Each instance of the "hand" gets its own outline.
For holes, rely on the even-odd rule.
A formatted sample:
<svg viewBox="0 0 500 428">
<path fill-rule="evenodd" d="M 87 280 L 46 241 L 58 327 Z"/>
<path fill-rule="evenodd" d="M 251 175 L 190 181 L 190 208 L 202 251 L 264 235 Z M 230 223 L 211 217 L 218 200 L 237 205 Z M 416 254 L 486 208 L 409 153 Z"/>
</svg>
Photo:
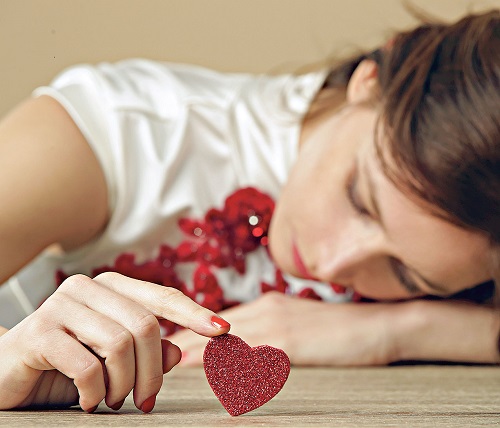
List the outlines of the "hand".
<svg viewBox="0 0 500 428">
<path fill-rule="evenodd" d="M 231 333 L 241 337 L 252 347 L 265 344 L 285 350 L 293 365 L 339 365 L 344 366 L 367 365 L 384 365 L 394 360 L 392 339 L 388 332 L 390 327 L 386 313 L 390 310 L 391 304 L 373 303 L 366 304 L 358 303 L 328 303 L 294 297 L 274 292 L 269 292 L 252 302 L 240 305 L 219 313 L 231 323 Z M 203 351 L 208 339 L 199 336 L 187 330 L 181 330 L 168 338 L 183 350 L 183 354 L 180 366 L 202 365 Z"/>
<path fill-rule="evenodd" d="M 160 338 L 159 318 L 167 319 L 205 336 L 219 335 L 228 331 L 230 327 L 220 320 L 212 320 L 214 313 L 198 305 L 178 290 L 132 279 L 115 273 L 104 273 L 93 279 L 80 275 L 70 277 L 32 314 L 0 337 L 0 409 L 6 409 L 39 406 L 47 407 L 62 406 L 67 407 L 79 403 L 83 410 L 92 411 L 104 398 L 107 405 L 116 410 L 120 408 L 130 391 L 134 390 L 134 402 L 139 409 L 146 412 L 151 411 L 163 381 L 163 375 L 179 362 L 181 353 L 178 347 Z"/>
</svg>

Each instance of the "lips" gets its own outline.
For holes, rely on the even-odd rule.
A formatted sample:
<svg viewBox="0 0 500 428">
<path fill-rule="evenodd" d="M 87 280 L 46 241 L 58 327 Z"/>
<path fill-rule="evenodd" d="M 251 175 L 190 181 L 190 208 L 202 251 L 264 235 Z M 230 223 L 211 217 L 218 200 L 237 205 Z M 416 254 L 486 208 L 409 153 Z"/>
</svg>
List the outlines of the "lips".
<svg viewBox="0 0 500 428">
<path fill-rule="evenodd" d="M 292 249 L 293 257 L 295 265 L 299 273 L 303 278 L 311 280 L 314 280 L 314 277 L 310 274 L 305 265 L 295 244 L 293 244 Z"/>
</svg>

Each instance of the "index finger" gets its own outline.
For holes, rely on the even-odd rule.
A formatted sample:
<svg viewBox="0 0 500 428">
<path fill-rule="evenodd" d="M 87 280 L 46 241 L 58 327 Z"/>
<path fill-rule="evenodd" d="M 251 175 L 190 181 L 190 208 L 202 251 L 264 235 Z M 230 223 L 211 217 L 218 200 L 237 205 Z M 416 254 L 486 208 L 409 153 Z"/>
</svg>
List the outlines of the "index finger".
<svg viewBox="0 0 500 428">
<path fill-rule="evenodd" d="M 115 272 L 106 272 L 95 277 L 94 281 L 142 305 L 154 314 L 157 318 L 164 318 L 204 336 L 211 337 L 229 332 L 230 324 L 213 312 L 199 305 L 180 291 L 174 288 L 160 285 L 128 277 Z"/>
</svg>

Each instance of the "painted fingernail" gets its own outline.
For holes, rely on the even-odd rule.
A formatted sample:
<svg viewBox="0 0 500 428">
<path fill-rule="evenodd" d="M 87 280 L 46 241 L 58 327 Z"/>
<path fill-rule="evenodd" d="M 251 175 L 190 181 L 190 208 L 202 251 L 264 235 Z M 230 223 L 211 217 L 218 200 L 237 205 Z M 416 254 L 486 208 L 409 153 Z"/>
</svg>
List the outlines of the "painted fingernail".
<svg viewBox="0 0 500 428">
<path fill-rule="evenodd" d="M 148 413 L 152 411 L 155 405 L 156 399 L 156 395 L 153 395 L 144 401 L 140 408 L 144 413 Z"/>
<path fill-rule="evenodd" d="M 90 408 L 86 410 L 87 413 L 91 413 L 95 412 L 95 411 L 98 407 L 98 405 L 95 406 Z"/>
<path fill-rule="evenodd" d="M 114 410 L 117 411 L 123 406 L 125 399 L 122 400 L 118 402 L 113 405 L 110 405 L 109 407 Z"/>
<path fill-rule="evenodd" d="M 231 327 L 230 326 L 230 324 L 226 321 L 221 318 L 216 316 L 212 316 L 211 319 L 211 321 L 212 325 L 219 329 L 223 329 Z"/>
</svg>

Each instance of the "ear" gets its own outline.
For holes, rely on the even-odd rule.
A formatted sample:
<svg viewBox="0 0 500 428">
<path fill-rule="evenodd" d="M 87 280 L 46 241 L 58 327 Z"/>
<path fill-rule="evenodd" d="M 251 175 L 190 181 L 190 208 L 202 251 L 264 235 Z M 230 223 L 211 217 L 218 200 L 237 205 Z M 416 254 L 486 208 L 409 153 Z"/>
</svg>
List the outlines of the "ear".
<svg viewBox="0 0 500 428">
<path fill-rule="evenodd" d="M 347 86 L 347 92 L 346 96 L 349 103 L 357 103 L 372 100 L 376 97 L 378 86 L 378 67 L 375 61 L 371 60 L 363 60 L 356 68 L 351 77 Z"/>
</svg>

